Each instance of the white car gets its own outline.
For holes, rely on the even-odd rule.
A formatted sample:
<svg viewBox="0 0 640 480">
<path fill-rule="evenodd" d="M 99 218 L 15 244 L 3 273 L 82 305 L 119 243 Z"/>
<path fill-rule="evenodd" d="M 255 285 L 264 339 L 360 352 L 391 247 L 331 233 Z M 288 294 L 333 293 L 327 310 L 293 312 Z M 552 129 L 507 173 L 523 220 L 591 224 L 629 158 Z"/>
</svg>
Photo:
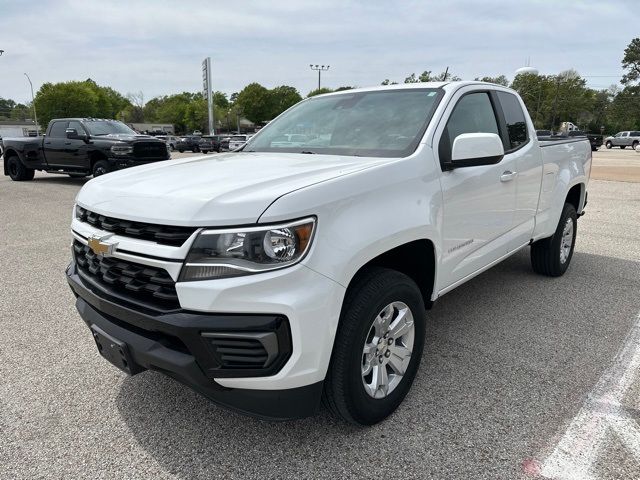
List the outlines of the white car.
<svg viewBox="0 0 640 480">
<path fill-rule="evenodd" d="M 530 246 L 533 270 L 546 276 L 562 276 L 573 256 L 578 217 L 584 212 L 592 155 L 587 138 L 540 141 L 518 93 L 507 88 L 480 82 L 447 82 L 398 85 L 344 91 L 305 99 L 262 129 L 240 153 L 222 153 L 211 162 L 199 157 L 166 161 L 112 173 L 86 183 L 78 194 L 72 225 L 73 259 L 66 272 L 80 315 L 90 329 L 102 356 L 131 375 L 149 368 L 177 379 L 221 405 L 264 418 L 299 418 L 315 413 L 321 398 L 336 416 L 358 425 L 380 422 L 398 407 L 411 387 L 422 356 L 425 334 L 425 312 L 438 298 L 516 252 Z M 299 127 L 310 133 L 309 143 L 287 147 L 272 144 Z M 554 282 L 548 283 L 549 297 L 555 294 Z"/>
<path fill-rule="evenodd" d="M 253 137 L 253 134 L 237 134 L 231 136 L 229 140 L 229 150 L 232 151 L 236 150 L 244 146 L 249 139 Z"/>
</svg>

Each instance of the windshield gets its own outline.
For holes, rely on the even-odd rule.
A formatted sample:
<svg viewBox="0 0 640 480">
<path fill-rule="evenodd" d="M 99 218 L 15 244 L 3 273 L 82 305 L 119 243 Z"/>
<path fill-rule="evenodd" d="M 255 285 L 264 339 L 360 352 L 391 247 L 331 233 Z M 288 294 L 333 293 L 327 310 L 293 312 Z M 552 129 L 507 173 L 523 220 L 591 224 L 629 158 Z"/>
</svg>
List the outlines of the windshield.
<svg viewBox="0 0 640 480">
<path fill-rule="evenodd" d="M 404 89 L 363 92 L 315 97 L 300 103 L 269 124 L 257 135 L 248 142 L 243 151 L 248 152 L 279 152 L 308 153 L 384 157 L 398 157 L 407 156 L 415 150 L 443 93 L 442 89 L 419 89 Z"/>
<path fill-rule="evenodd" d="M 123 123 L 118 121 L 108 120 L 89 120 L 84 122 L 84 124 L 89 131 L 90 134 L 96 136 L 114 134 L 121 134 L 136 135 L 136 132 Z"/>
</svg>

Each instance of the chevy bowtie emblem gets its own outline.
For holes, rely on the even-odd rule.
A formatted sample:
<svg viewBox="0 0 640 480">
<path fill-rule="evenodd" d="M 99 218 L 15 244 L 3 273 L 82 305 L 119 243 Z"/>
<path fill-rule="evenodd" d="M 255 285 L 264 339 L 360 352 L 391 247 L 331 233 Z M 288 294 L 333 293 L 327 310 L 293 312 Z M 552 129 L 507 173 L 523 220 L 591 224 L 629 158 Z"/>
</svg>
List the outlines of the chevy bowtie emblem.
<svg viewBox="0 0 640 480">
<path fill-rule="evenodd" d="M 103 237 L 94 236 L 88 237 L 88 246 L 95 254 L 105 256 L 111 256 L 115 250 L 118 242 L 110 243 L 104 241 L 112 235 L 103 236 Z"/>
</svg>

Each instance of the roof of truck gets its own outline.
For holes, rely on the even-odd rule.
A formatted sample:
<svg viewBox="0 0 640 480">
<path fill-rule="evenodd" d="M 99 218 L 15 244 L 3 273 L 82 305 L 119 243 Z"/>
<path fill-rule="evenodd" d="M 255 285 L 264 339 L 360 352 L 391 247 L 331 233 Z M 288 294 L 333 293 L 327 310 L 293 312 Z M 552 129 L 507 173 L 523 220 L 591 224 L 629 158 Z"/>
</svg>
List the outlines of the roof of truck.
<svg viewBox="0 0 640 480">
<path fill-rule="evenodd" d="M 469 85 L 485 85 L 494 87 L 507 88 L 502 85 L 479 81 L 451 81 L 447 82 L 429 82 L 407 83 L 388 85 L 381 85 L 344 90 L 318 95 L 316 96 L 325 96 L 347 94 L 351 93 L 375 91 L 394 90 L 421 89 L 429 88 L 433 89 L 440 88 L 456 88 Z"/>
</svg>

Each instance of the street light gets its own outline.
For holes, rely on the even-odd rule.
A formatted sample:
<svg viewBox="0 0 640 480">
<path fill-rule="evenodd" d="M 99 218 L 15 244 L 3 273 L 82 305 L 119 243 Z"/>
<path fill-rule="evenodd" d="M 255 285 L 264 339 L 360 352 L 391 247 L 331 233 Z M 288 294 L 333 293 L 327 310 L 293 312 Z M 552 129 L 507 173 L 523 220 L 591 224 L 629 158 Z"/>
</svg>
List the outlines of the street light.
<svg viewBox="0 0 640 480">
<path fill-rule="evenodd" d="M 36 135 L 40 134 L 39 133 L 39 127 L 37 119 L 36 108 L 35 103 L 35 99 L 34 95 L 32 82 L 30 78 L 27 74 L 28 73 L 24 73 L 24 74 L 28 80 L 30 85 L 32 96 L 32 103 L 36 128 Z"/>
<path fill-rule="evenodd" d="M 318 71 L 318 90 L 320 90 L 321 86 L 321 72 L 327 70 L 331 67 L 328 65 L 317 65 L 310 64 L 310 68 L 313 70 Z"/>
</svg>

